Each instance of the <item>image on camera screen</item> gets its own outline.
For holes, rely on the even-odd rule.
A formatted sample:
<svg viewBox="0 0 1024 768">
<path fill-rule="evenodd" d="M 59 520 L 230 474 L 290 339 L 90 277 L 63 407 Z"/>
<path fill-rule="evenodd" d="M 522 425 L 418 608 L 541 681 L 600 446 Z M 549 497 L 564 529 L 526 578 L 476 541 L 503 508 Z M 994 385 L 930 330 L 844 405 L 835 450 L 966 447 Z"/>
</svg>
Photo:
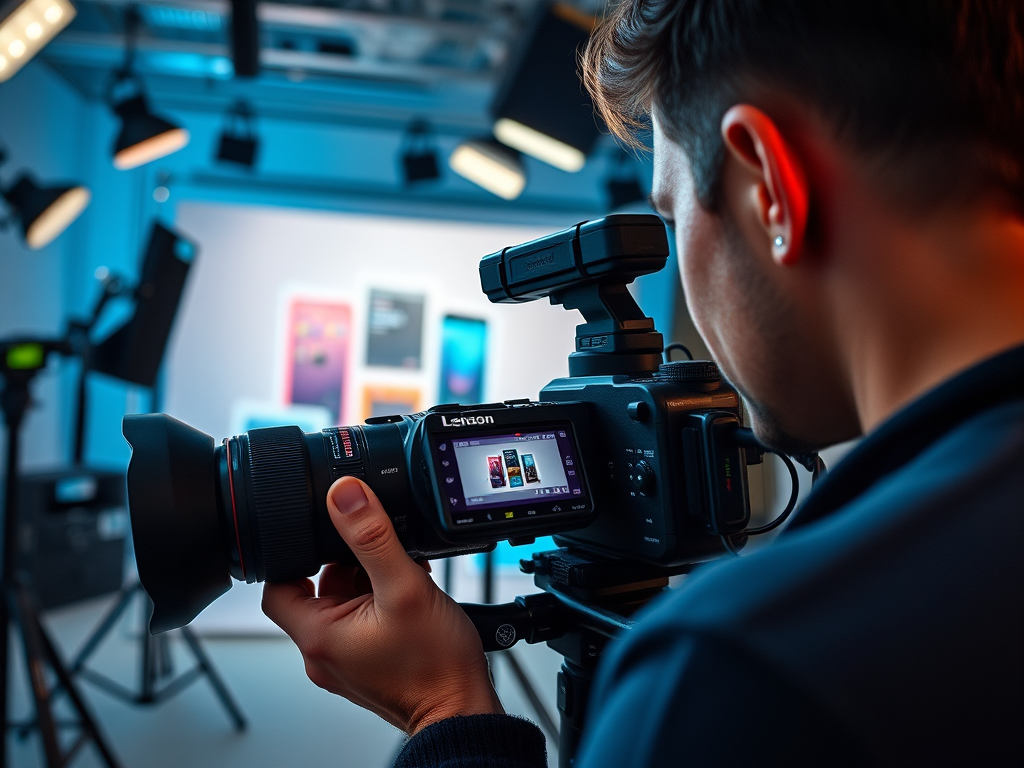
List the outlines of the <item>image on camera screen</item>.
<svg viewBox="0 0 1024 768">
<path fill-rule="evenodd" d="M 501 457 L 497 456 L 488 456 L 487 459 L 489 467 L 489 477 L 492 488 L 500 488 L 506 485 L 504 469 L 502 462 Z"/>
<path fill-rule="evenodd" d="M 508 449 L 503 451 L 504 458 L 507 469 L 510 488 L 523 487 L 523 482 L 522 474 L 516 449 Z"/>
<path fill-rule="evenodd" d="M 570 425 L 559 424 L 529 431 L 452 437 L 447 435 L 437 438 L 435 460 L 453 523 L 460 525 L 491 520 L 491 511 L 502 508 L 501 519 L 512 518 L 511 508 L 522 508 L 513 515 L 544 515 L 577 509 L 574 505 L 585 501 L 586 494 Z"/>
<path fill-rule="evenodd" d="M 526 483 L 540 482 L 534 457 L 532 454 L 522 454 L 523 470 Z"/>
</svg>

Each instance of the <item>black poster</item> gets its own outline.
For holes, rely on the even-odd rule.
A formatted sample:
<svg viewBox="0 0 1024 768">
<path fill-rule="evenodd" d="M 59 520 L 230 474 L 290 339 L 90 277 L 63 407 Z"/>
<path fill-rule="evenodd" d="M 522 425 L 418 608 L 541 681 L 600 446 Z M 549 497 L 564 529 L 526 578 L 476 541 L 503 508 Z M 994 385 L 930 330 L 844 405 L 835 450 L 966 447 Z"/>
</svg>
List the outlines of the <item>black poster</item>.
<svg viewBox="0 0 1024 768">
<path fill-rule="evenodd" d="M 421 365 L 424 297 L 416 294 L 406 294 L 374 289 L 370 293 L 367 348 L 367 365 L 419 369 Z"/>
</svg>

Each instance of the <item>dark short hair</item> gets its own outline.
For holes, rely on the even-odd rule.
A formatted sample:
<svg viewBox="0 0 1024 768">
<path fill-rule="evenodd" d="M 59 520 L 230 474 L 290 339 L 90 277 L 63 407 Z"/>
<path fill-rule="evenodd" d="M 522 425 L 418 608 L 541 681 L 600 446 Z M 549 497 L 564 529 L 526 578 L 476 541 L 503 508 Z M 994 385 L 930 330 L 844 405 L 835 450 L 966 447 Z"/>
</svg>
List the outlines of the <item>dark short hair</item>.
<svg viewBox="0 0 1024 768">
<path fill-rule="evenodd" d="M 606 123 L 617 136 L 633 142 L 654 106 L 666 135 L 681 146 L 690 160 L 698 200 L 714 210 L 724 148 L 720 132 L 721 117 L 732 104 L 755 101 L 765 89 L 778 89 L 811 106 L 832 126 L 838 138 L 875 161 L 893 187 L 915 198 L 911 203 L 925 205 L 983 191 L 1002 190 L 1019 211 L 1024 211 L 1024 2 L 1020 0 L 622 0 L 595 33 L 584 56 L 584 78 Z"/>
</svg>

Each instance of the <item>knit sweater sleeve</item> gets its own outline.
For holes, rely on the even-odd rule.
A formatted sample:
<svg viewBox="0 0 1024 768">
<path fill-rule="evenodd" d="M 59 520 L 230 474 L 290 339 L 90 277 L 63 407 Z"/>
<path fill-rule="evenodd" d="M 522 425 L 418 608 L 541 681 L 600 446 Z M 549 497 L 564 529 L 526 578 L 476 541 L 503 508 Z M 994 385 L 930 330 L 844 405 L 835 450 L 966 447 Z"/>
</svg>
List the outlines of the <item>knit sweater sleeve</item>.
<svg viewBox="0 0 1024 768">
<path fill-rule="evenodd" d="M 488 714 L 449 718 L 430 725 L 409 739 L 396 759 L 395 768 L 547 768 L 545 739 L 541 731 L 527 720 L 507 715 Z"/>
</svg>

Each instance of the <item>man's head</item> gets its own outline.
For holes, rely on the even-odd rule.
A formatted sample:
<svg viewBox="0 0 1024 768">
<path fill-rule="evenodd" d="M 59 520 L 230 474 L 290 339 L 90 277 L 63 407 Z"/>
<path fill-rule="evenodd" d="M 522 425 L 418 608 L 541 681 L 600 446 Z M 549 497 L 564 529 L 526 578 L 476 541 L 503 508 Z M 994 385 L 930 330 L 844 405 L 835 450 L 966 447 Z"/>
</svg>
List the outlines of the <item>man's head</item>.
<svg viewBox="0 0 1024 768">
<path fill-rule="evenodd" d="M 695 321 L 726 373 L 745 394 L 761 437 L 784 449 L 819 447 L 860 433 L 857 403 L 865 398 L 851 374 L 851 350 L 859 341 L 848 327 L 852 308 L 865 306 L 873 268 L 881 290 L 901 269 L 889 257 L 901 236 L 941 219 L 941 210 L 963 210 L 984 201 L 1024 219 L 1024 4 L 1009 0 L 625 0 L 597 32 L 586 54 L 585 78 L 612 131 L 628 140 L 653 117 L 655 160 L 654 203 L 667 218 L 675 219 L 684 286 Z"/>
</svg>

